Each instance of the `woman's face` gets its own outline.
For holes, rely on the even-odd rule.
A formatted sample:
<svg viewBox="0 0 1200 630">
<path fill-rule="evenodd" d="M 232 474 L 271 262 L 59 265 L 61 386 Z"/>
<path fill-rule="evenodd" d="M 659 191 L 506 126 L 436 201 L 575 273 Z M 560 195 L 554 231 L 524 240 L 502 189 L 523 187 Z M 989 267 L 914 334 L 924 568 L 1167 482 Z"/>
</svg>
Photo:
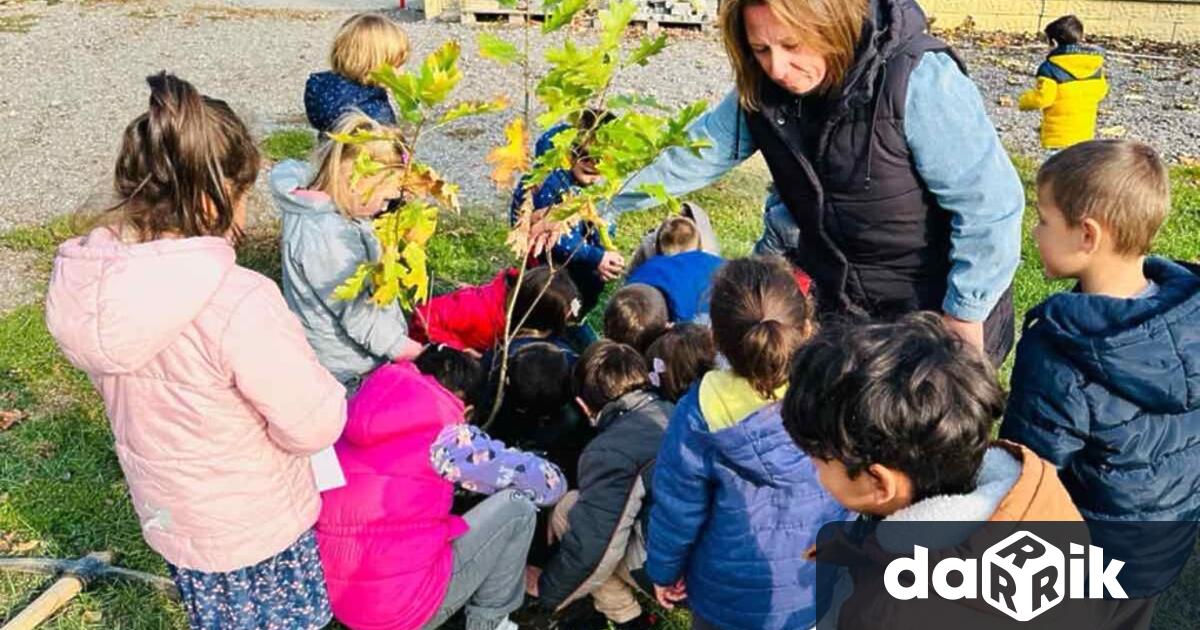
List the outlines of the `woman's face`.
<svg viewBox="0 0 1200 630">
<path fill-rule="evenodd" d="M 795 95 L 804 95 L 815 89 L 824 81 L 827 71 L 825 58 L 801 41 L 795 32 L 775 16 L 767 5 L 757 4 L 745 8 L 743 14 L 747 37 L 752 53 L 767 76 L 777 84 Z"/>
</svg>

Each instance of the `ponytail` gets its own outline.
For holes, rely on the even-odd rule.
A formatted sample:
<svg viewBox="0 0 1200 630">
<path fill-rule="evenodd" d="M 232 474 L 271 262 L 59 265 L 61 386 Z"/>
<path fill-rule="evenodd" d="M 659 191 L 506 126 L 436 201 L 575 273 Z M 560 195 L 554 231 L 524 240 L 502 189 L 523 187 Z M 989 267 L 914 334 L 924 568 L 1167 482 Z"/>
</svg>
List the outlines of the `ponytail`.
<svg viewBox="0 0 1200 630">
<path fill-rule="evenodd" d="M 115 170 L 114 187 L 119 201 L 110 211 L 124 227 L 132 229 L 140 241 L 154 240 L 169 233 L 185 237 L 241 235 L 234 216 L 237 202 L 255 182 L 259 165 L 259 155 L 247 129 L 225 102 L 204 97 L 190 83 L 165 72 L 147 77 L 151 92 L 148 110 L 133 120 L 126 128 Z"/>
<path fill-rule="evenodd" d="M 779 257 L 757 257 L 730 261 L 721 267 L 713 281 L 711 315 L 714 340 L 718 349 L 728 360 L 735 374 L 748 380 L 756 392 L 764 398 L 773 399 L 778 388 L 786 384 L 792 357 L 797 349 L 814 333 L 815 326 L 813 305 L 800 291 L 786 262 Z"/>
</svg>

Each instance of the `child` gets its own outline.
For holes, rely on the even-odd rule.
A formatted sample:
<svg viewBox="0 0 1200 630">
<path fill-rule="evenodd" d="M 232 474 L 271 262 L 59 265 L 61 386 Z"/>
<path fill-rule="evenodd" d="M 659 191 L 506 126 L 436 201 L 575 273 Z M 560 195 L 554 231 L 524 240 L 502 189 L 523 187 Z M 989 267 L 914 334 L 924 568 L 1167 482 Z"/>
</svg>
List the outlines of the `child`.
<svg viewBox="0 0 1200 630">
<path fill-rule="evenodd" d="M 535 524 L 535 504 L 554 504 L 565 491 L 565 481 L 556 467 L 532 456 L 505 448 L 464 422 L 465 403 L 452 392 L 469 390 L 478 368 L 474 360 L 454 350 L 433 347 L 417 358 L 432 374 L 423 373 L 411 362 L 390 363 L 373 372 L 350 401 L 345 433 L 335 446 L 348 485 L 325 493 L 317 529 L 334 612 L 347 627 L 398 630 L 437 627 L 465 604 L 468 630 L 514 629 L 505 617 L 522 603 L 524 562 Z M 474 492 L 495 493 L 461 518 L 451 514 L 454 483 Z"/>
<path fill-rule="evenodd" d="M 651 286 L 644 284 L 628 284 L 612 294 L 604 314 L 604 335 L 608 339 L 629 345 L 642 352 L 656 339 L 670 328 L 670 317 L 667 302 L 662 292 Z"/>
<path fill-rule="evenodd" d="M 510 356 L 507 372 L 507 383 L 501 408 L 489 430 L 493 436 L 516 448 L 541 453 L 562 469 L 570 485 L 574 488 L 578 484 L 577 464 L 584 447 L 596 433 L 575 404 L 571 384 L 573 356 L 558 346 L 547 342 L 533 342 L 521 346 Z M 485 415 L 491 409 L 483 409 Z"/>
<path fill-rule="evenodd" d="M 650 381 L 663 398 L 676 403 L 704 374 L 715 367 L 716 353 L 711 330 L 706 326 L 698 324 L 681 324 L 673 327 L 652 343 L 645 353 L 651 370 Z"/>
<path fill-rule="evenodd" d="M 936 314 L 920 313 L 906 316 L 894 323 L 829 327 L 797 353 L 783 409 L 784 424 L 795 443 L 813 458 L 822 484 L 844 507 L 871 519 L 895 522 L 1080 521 L 1080 517 L 1052 467 L 1028 449 L 1013 443 L 990 441 L 991 422 L 1003 412 L 1004 397 L 991 366 L 980 353 L 964 349 L 961 339 L 947 331 Z M 837 623 L 821 627 L 853 628 L 876 627 L 884 618 L 895 627 L 925 627 L 930 621 L 900 616 L 906 604 L 888 596 L 872 596 L 883 591 L 881 585 L 864 585 L 868 568 L 877 576 L 883 571 L 869 558 L 850 567 L 855 592 L 840 607 Z M 947 610 L 969 614 L 973 601 Z M 976 617 L 994 620 L 985 613 L 989 606 L 978 606 Z M 816 556 L 819 560 L 829 551 L 817 548 Z M 960 534 L 969 543 L 970 529 Z M 938 538 L 952 545 L 958 541 Z"/>
<path fill-rule="evenodd" d="M 561 610 L 573 600 L 591 593 L 597 610 L 619 629 L 652 627 L 632 590 L 637 585 L 645 555 L 644 539 L 655 456 L 674 406 L 650 391 L 645 360 L 631 347 L 603 339 L 587 349 L 574 369 L 574 382 L 580 406 L 599 432 L 580 457 L 580 488 L 568 494 L 554 511 L 550 530 L 559 547 L 541 573 L 532 592 L 546 609 Z"/>
<path fill-rule="evenodd" d="M 1104 140 L 1081 143 L 1049 158 L 1037 177 L 1039 223 L 1033 232 L 1047 277 L 1076 279 L 1075 291 L 1054 294 L 1028 313 L 1015 361 L 1009 407 L 999 435 L 1023 443 L 1059 467 L 1060 476 L 1084 517 L 1090 521 L 1200 521 L 1200 396 L 1200 374 L 1193 359 L 1200 355 L 1200 279 L 1194 270 L 1146 253 L 1170 206 L 1168 172 L 1156 153 L 1147 145 L 1129 140 Z M 1187 553 L 1178 556 L 1177 571 Z"/>
<path fill-rule="evenodd" d="M 417 305 L 409 321 L 409 335 L 414 341 L 445 344 L 452 348 L 483 353 L 502 341 L 507 312 L 508 299 L 517 279 L 517 270 L 509 268 L 499 272 L 489 283 L 478 286 L 466 286 L 442 295 L 435 296 L 423 304 Z"/>
<path fill-rule="evenodd" d="M 686 596 L 691 606 L 695 627 L 768 630 L 812 627 L 815 621 L 814 566 L 797 553 L 812 543 L 821 524 L 845 518 L 845 512 L 819 485 L 812 461 L 791 443 L 782 425 L 779 402 L 787 386 L 790 357 L 815 332 L 814 307 L 800 292 L 784 259 L 776 257 L 731 260 L 718 271 L 712 289 L 712 330 L 716 348 L 726 357 L 731 368 L 711 370 L 680 401 L 660 450 L 654 482 L 646 569 L 661 604 L 669 609 Z"/>
<path fill-rule="evenodd" d="M 1044 62 L 1037 69 L 1037 86 L 1020 96 L 1019 106 L 1021 110 L 1042 110 L 1044 117 L 1041 129 L 1041 141 L 1044 148 L 1052 150 L 1060 149 L 1094 138 L 1098 105 L 1107 96 L 1108 86 L 1103 67 L 1104 50 L 1083 44 L 1083 25 L 1073 14 L 1059 18 L 1048 24 L 1044 31 L 1052 48 Z"/>
<path fill-rule="evenodd" d="M 597 303 L 606 283 L 620 276 L 625 266 L 625 260 L 619 252 L 605 250 L 601 244 L 597 225 L 581 220 L 551 248 L 550 256 L 555 265 L 565 265 L 568 273 L 580 291 L 581 307 L 578 317 L 583 319 Z M 561 202 L 568 194 L 595 183 L 600 177 L 593 158 L 588 154 L 588 148 L 599 126 L 614 118 L 610 113 L 585 110 L 574 126 L 580 132 L 572 150 L 570 169 L 558 169 L 552 172 L 533 193 L 533 209 L 543 210 Z M 566 122 L 550 129 L 539 138 L 534 148 L 539 157 L 553 147 L 553 137 L 572 127 Z M 510 221 L 514 223 L 518 220 L 526 195 L 525 180 L 521 179 L 514 190 L 510 211 Z M 615 224 L 608 229 L 615 235 Z"/>
<path fill-rule="evenodd" d="M 324 366 L 341 382 L 353 389 L 361 378 L 383 362 L 414 358 L 422 346 L 408 337 L 405 315 L 396 303 L 380 306 L 372 302 L 368 291 L 349 301 L 334 298 L 333 291 L 363 263 L 377 259 L 380 247 L 370 219 L 387 201 L 400 195 L 394 180 L 381 173 L 351 184 L 354 160 L 363 152 L 384 165 L 399 165 L 406 157 L 399 143 L 376 141 L 355 145 L 326 141 L 314 155 L 316 170 L 304 163 L 292 160 L 281 162 L 271 171 L 270 180 L 275 200 L 282 212 L 281 248 L 283 293 L 291 310 L 299 316 L 309 341 Z M 362 114 L 346 114 L 334 130 L 339 133 L 351 133 L 357 130 L 382 132 L 383 128 Z M 371 199 L 363 200 L 363 191 L 373 191 Z"/>
<path fill-rule="evenodd" d="M 247 129 L 224 102 L 200 95 L 188 82 L 163 72 L 147 78 L 151 89 L 150 108 L 126 127 L 116 167 L 115 190 L 121 202 L 107 213 L 103 225 L 60 246 L 46 300 L 46 324 L 67 357 L 87 374 L 103 398 L 115 438 L 115 447 L 147 544 L 166 560 L 193 629 L 323 628 L 332 616 L 312 528 L 321 505 L 307 457 L 333 443 L 345 423 L 344 390 L 319 364 L 273 281 L 236 264 L 233 244 L 244 226 L 246 195 L 256 180 L 260 156 Z"/>
<path fill-rule="evenodd" d="M 709 310 L 708 293 L 714 272 L 725 261 L 720 257 L 700 250 L 700 234 L 694 221 L 683 216 L 673 216 L 666 219 L 659 228 L 656 238 L 656 255 L 648 259 L 629 274 L 627 282 L 631 284 L 640 283 L 655 287 L 662 292 L 667 302 L 670 322 L 688 322 L 707 319 Z"/>
<path fill-rule="evenodd" d="M 721 252 L 720 244 L 709 216 L 703 208 L 693 202 L 682 202 L 678 216 L 691 219 L 696 227 L 699 239 L 699 249 L 708 253 L 719 256 Z M 659 254 L 657 247 L 657 238 L 663 224 L 660 224 L 647 232 L 632 257 L 627 267 L 627 273 L 631 274 L 643 263 L 648 259 Z"/>
<path fill-rule="evenodd" d="M 369 75 L 384 64 L 398 68 L 405 63 L 409 53 L 409 42 L 407 36 L 397 23 L 378 13 L 361 13 L 351 17 L 343 23 L 335 37 L 329 57 L 331 70 L 311 74 L 306 83 L 304 101 L 308 121 L 320 132 L 330 132 L 341 117 L 354 109 L 382 124 L 395 125 L 397 121 L 386 90 L 373 82 Z"/>
</svg>

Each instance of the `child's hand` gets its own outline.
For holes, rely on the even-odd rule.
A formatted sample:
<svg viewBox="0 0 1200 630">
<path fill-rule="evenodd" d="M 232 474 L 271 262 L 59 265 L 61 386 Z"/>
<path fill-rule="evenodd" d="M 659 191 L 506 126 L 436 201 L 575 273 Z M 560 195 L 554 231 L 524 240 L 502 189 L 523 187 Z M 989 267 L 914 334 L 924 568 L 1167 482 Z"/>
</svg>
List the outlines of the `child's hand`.
<svg viewBox="0 0 1200 630">
<path fill-rule="evenodd" d="M 672 610 L 678 602 L 687 598 L 685 581 L 681 578 L 675 585 L 669 586 L 655 585 L 655 597 L 658 603 L 666 610 Z"/>
<path fill-rule="evenodd" d="M 603 256 L 598 267 L 598 272 L 602 280 L 607 282 L 617 278 L 623 273 L 625 265 L 625 261 L 623 257 L 619 252 L 613 251 L 606 251 Z"/>
<path fill-rule="evenodd" d="M 542 569 L 528 565 L 525 568 L 525 590 L 527 595 L 535 598 L 539 596 L 538 582 L 542 573 Z"/>
</svg>

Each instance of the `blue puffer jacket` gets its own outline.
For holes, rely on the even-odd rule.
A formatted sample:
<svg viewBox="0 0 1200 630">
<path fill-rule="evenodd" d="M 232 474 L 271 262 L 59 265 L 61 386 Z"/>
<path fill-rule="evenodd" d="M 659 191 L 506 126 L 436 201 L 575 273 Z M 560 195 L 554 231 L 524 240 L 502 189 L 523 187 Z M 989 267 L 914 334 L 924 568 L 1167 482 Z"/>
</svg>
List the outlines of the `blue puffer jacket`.
<svg viewBox="0 0 1200 630">
<path fill-rule="evenodd" d="M 1150 257 L 1145 261 L 1145 275 L 1160 286 L 1157 295 L 1141 299 L 1121 299 L 1077 293 L 1056 294 L 1029 312 L 1017 353 L 1008 411 L 1001 429 L 1001 437 L 1023 443 L 1059 467 L 1061 478 L 1084 517 L 1091 520 L 1200 520 L 1200 274 L 1165 259 Z"/>
<path fill-rule="evenodd" d="M 648 537 L 646 573 L 655 584 L 668 585 L 685 576 L 689 602 L 694 614 L 725 630 L 779 630 L 811 627 L 816 621 L 816 565 L 802 558 L 806 549 L 814 543 L 818 529 L 826 522 L 846 519 L 847 513 L 820 487 L 812 461 L 794 445 L 781 423 L 778 402 L 762 407 L 730 427 L 712 432 L 703 415 L 698 384 L 678 403 L 657 459 Z"/>
</svg>

